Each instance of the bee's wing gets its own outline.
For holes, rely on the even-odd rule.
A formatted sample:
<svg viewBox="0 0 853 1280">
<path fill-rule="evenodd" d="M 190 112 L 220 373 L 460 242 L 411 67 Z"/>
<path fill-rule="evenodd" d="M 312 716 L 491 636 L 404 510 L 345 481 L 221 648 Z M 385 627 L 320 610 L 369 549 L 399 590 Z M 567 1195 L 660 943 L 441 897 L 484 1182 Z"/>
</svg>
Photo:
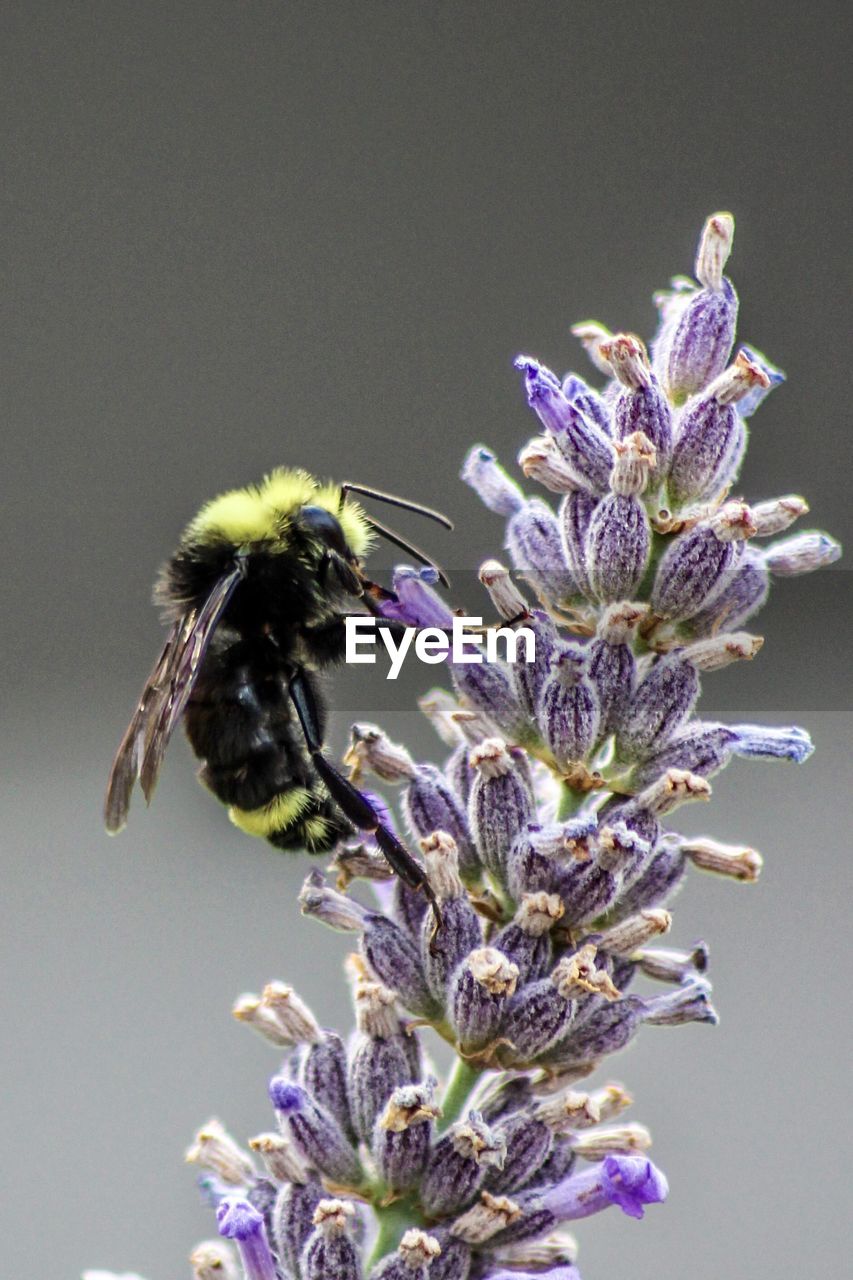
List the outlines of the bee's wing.
<svg viewBox="0 0 853 1280">
<path fill-rule="evenodd" d="M 200 609 L 190 609 L 173 624 L 165 645 L 145 685 L 133 717 L 116 754 L 108 782 L 104 812 L 107 830 L 111 833 L 119 832 L 126 823 L 133 786 L 139 779 L 146 801 L 151 798 L 170 737 L 186 706 L 199 673 L 208 645 L 235 588 L 246 571 L 242 559 L 219 580 Z"/>
<path fill-rule="evenodd" d="M 176 653 L 180 648 L 193 614 L 185 614 L 174 623 L 161 653 L 144 686 L 136 709 L 115 756 L 109 776 L 104 808 L 106 829 L 113 834 L 121 830 L 126 823 L 133 787 L 139 776 L 146 743 L 168 697 L 170 686 L 170 670 L 174 665 Z"/>
</svg>

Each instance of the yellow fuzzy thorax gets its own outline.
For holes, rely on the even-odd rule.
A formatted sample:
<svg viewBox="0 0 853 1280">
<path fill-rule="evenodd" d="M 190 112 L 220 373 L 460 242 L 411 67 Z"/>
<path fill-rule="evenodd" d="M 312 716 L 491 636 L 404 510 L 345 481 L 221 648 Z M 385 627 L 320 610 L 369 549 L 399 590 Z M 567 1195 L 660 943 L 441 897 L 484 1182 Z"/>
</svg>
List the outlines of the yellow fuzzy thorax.
<svg viewBox="0 0 853 1280">
<path fill-rule="evenodd" d="M 265 542 L 280 543 L 286 539 L 287 525 L 303 505 L 323 507 L 338 519 L 348 545 L 357 557 L 362 558 L 371 546 L 372 535 L 362 508 L 349 497 L 342 504 L 340 487 L 332 482 L 322 484 L 302 469 L 276 468 L 259 483 L 223 493 L 206 504 L 186 529 L 184 538 L 192 542 L 224 541 L 240 546 Z"/>
</svg>

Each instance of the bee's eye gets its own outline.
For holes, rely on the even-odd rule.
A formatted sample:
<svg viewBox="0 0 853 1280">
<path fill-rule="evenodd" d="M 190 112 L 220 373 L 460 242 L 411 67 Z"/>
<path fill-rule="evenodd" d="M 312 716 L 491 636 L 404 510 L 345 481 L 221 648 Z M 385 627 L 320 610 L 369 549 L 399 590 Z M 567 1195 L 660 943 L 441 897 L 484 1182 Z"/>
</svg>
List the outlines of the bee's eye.
<svg viewBox="0 0 853 1280">
<path fill-rule="evenodd" d="M 299 522 L 307 532 L 320 539 L 329 547 L 346 558 L 351 554 L 347 545 L 343 531 L 339 522 L 333 514 L 324 508 L 309 505 L 303 507 L 300 513 Z"/>
</svg>

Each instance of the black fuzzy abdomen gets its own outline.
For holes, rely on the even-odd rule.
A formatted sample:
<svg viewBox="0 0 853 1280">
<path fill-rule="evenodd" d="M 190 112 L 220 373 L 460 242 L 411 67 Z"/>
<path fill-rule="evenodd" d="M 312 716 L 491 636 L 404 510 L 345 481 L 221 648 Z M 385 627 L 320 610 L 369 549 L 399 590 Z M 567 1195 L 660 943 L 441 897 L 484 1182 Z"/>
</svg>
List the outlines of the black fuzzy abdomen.
<svg viewBox="0 0 853 1280">
<path fill-rule="evenodd" d="M 221 630 L 211 645 L 185 714 L 185 730 L 195 753 L 203 763 L 203 780 L 224 803 L 252 810 L 268 802 L 287 785 L 310 780 L 312 771 L 299 738 L 287 690 L 287 674 L 263 638 L 253 643 Z"/>
<path fill-rule="evenodd" d="M 228 806 L 237 825 L 245 829 L 243 817 L 299 789 L 307 793 L 300 811 L 258 833 L 280 848 L 306 847 L 317 852 L 330 848 L 348 828 L 330 802 L 313 768 L 288 692 L 289 668 L 275 644 L 263 634 L 249 640 L 223 625 L 213 639 L 183 718 L 189 742 L 202 764 L 200 779 Z"/>
</svg>

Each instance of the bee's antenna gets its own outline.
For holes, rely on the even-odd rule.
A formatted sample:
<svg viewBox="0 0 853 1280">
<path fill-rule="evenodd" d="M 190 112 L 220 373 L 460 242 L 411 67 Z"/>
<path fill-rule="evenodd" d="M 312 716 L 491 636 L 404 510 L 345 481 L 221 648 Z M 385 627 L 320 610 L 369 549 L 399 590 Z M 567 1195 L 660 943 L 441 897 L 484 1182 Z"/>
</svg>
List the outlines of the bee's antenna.
<svg viewBox="0 0 853 1280">
<path fill-rule="evenodd" d="M 450 519 L 438 511 L 417 502 L 361 485 L 347 482 L 341 485 L 341 491 L 343 496 L 350 492 L 382 502 L 402 509 L 411 511 L 433 520 L 449 530 L 453 530 L 454 526 Z"/>
<path fill-rule="evenodd" d="M 378 534 L 404 551 L 422 564 L 435 570 L 442 585 L 449 589 L 450 581 L 447 575 L 426 553 L 394 531 L 377 521 L 371 516 L 366 516 L 367 525 Z"/>
</svg>

